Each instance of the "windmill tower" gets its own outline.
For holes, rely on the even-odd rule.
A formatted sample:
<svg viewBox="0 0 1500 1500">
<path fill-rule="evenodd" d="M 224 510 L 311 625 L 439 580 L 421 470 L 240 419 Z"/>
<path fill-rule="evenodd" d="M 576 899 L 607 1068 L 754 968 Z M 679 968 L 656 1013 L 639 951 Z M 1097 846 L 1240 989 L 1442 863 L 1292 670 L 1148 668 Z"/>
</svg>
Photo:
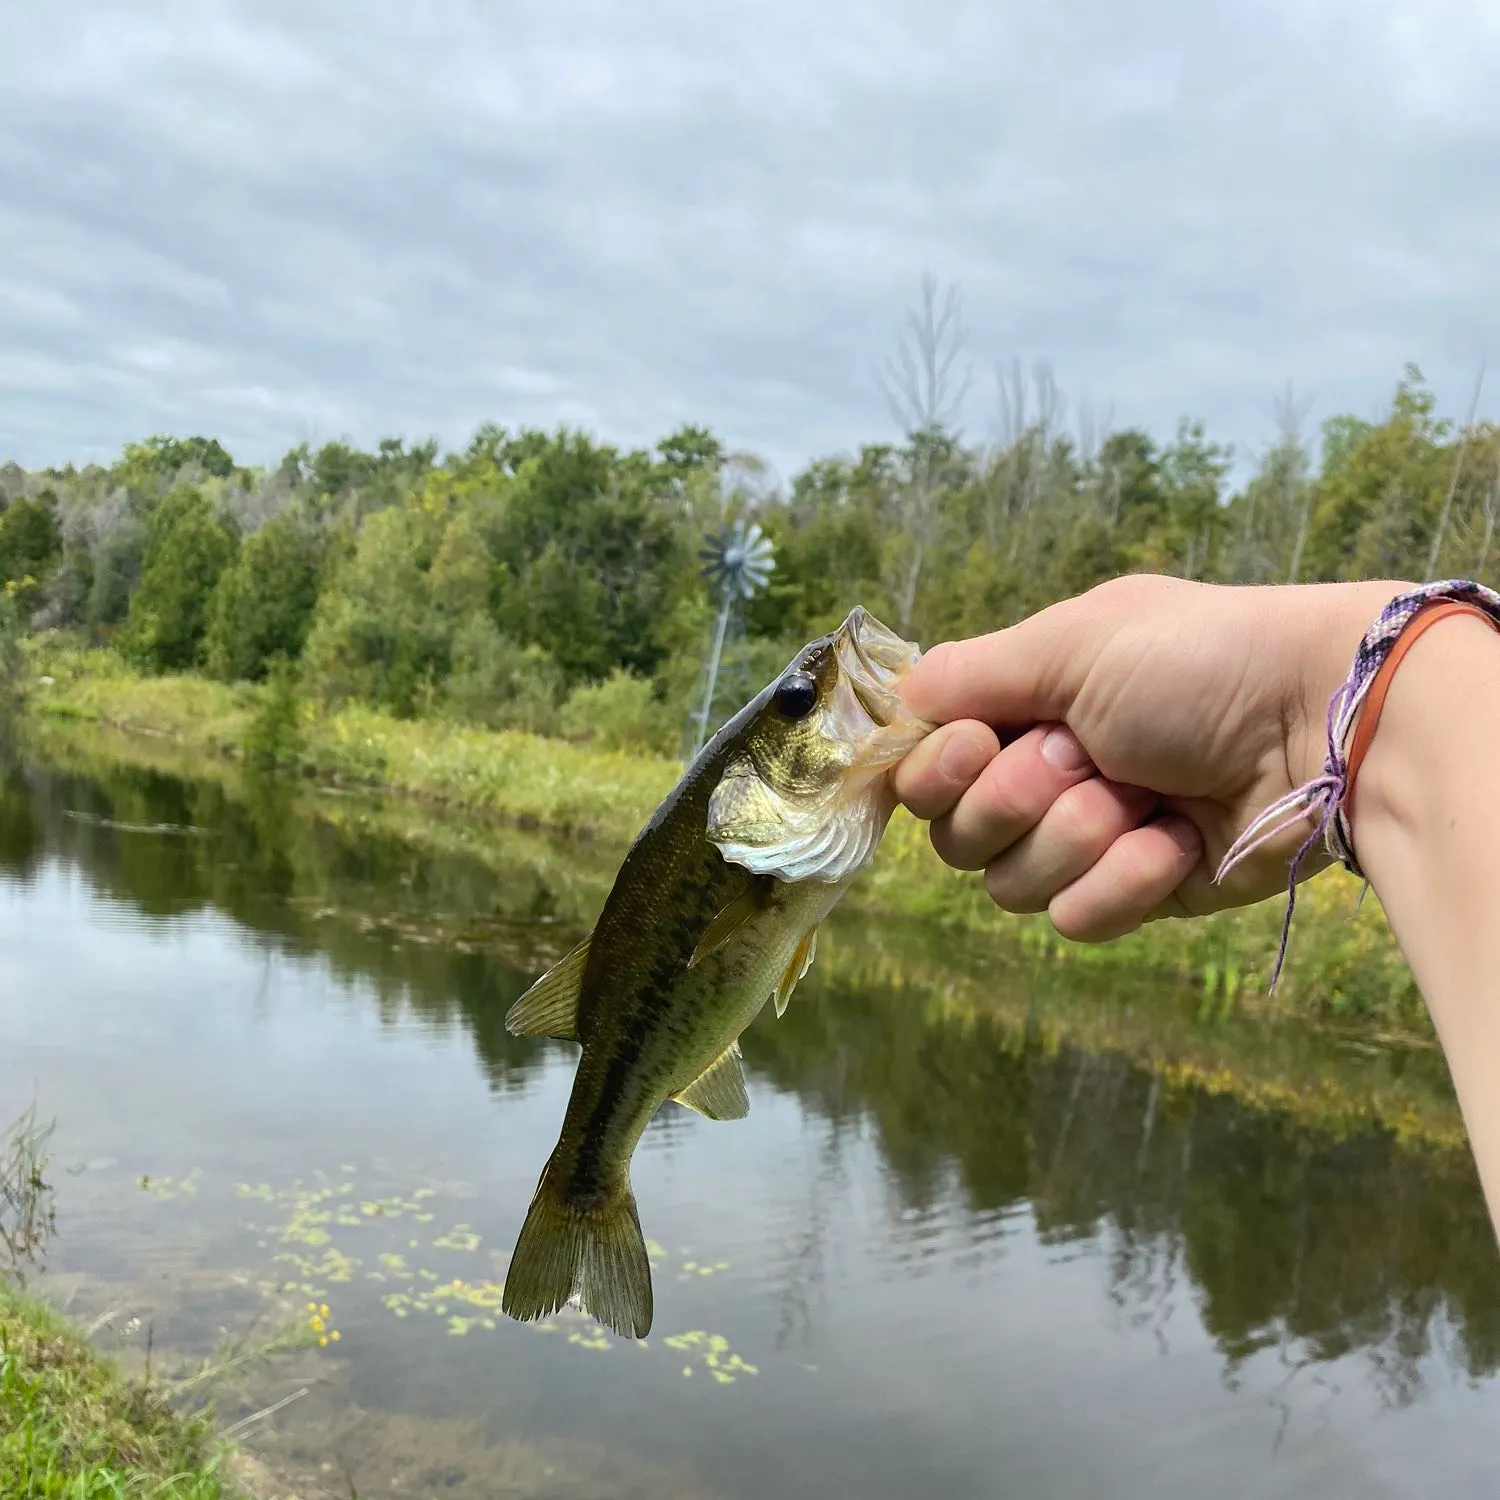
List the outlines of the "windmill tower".
<svg viewBox="0 0 1500 1500">
<path fill-rule="evenodd" d="M 765 586 L 774 568 L 773 547 L 757 522 L 738 520 L 721 530 L 699 549 L 703 575 L 720 599 L 714 638 L 707 666 L 707 681 L 702 705 L 696 716 L 691 759 L 699 752 L 708 736 L 708 725 L 729 623 L 737 605 L 748 601 Z"/>
</svg>

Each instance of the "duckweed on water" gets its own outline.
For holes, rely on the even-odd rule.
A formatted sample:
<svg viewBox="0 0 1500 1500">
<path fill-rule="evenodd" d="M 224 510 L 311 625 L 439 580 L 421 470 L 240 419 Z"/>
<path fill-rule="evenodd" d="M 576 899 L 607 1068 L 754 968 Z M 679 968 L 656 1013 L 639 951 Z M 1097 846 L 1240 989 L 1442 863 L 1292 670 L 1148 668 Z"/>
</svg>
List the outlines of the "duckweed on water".
<svg viewBox="0 0 1500 1500">
<path fill-rule="evenodd" d="M 276 1212 L 271 1221 L 246 1225 L 276 1246 L 270 1258 L 279 1275 L 254 1283 L 268 1299 L 305 1298 L 303 1325 L 310 1341 L 325 1349 L 341 1341 L 327 1301 L 330 1288 L 368 1282 L 379 1306 L 396 1319 L 429 1317 L 441 1322 L 449 1338 L 516 1328 L 502 1315 L 503 1279 L 446 1274 L 417 1261 L 424 1248 L 450 1256 L 474 1255 L 482 1249 L 482 1236 L 470 1223 L 459 1221 L 427 1241 L 396 1228 L 403 1220 L 412 1227 L 437 1222 L 434 1187 L 361 1200 L 351 1168 L 343 1167 L 343 1181 L 318 1175 L 312 1184 L 300 1179 L 280 1190 L 267 1183 L 238 1183 L 235 1191 L 242 1202 L 265 1205 Z M 666 1346 L 688 1357 L 683 1376 L 704 1373 L 718 1385 L 729 1385 L 759 1370 L 732 1350 L 725 1336 L 696 1330 L 665 1338 Z M 610 1351 L 617 1341 L 582 1312 L 569 1307 L 529 1328 L 539 1334 L 562 1334 L 570 1347 L 596 1352 Z M 669 1271 L 675 1258 L 678 1282 L 717 1275 L 732 1269 L 728 1261 L 707 1262 L 691 1258 L 687 1246 L 674 1253 L 652 1239 L 646 1249 L 651 1262 Z M 143 1178 L 140 1185 L 161 1201 L 196 1194 L 202 1174 L 196 1169 L 183 1179 Z M 347 1235 L 359 1235 L 364 1255 L 347 1248 Z"/>
<path fill-rule="evenodd" d="M 683 1281 L 689 1280 L 692 1276 L 707 1277 L 721 1273 L 730 1269 L 730 1263 L 726 1261 L 717 1262 L 711 1265 L 701 1264 L 695 1260 L 684 1260 L 678 1280 Z"/>
<path fill-rule="evenodd" d="M 196 1195 L 202 1176 L 201 1168 L 194 1168 L 184 1177 L 178 1180 L 168 1176 L 157 1178 L 142 1174 L 138 1184 L 141 1189 L 159 1200 L 167 1201 L 184 1196 L 191 1197 Z"/>
<path fill-rule="evenodd" d="M 667 1337 L 664 1341 L 668 1347 L 680 1352 L 692 1352 L 716 1383 L 723 1385 L 735 1383 L 740 1375 L 758 1375 L 758 1367 L 747 1362 L 731 1350 L 727 1339 L 719 1335 L 696 1330 L 679 1335 Z M 683 1366 L 683 1378 L 691 1378 L 695 1372 L 694 1362 Z"/>
</svg>

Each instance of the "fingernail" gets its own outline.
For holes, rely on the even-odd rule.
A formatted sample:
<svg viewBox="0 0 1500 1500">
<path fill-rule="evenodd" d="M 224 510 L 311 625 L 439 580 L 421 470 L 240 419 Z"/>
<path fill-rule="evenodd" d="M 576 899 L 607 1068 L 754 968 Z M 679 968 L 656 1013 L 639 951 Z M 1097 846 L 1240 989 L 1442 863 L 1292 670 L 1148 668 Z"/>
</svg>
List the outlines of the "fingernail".
<svg viewBox="0 0 1500 1500">
<path fill-rule="evenodd" d="M 951 781 L 969 784 L 976 778 L 990 758 L 990 748 L 969 734 L 954 734 L 949 737 L 940 752 L 938 766 L 940 773 Z"/>
<path fill-rule="evenodd" d="M 1040 749 L 1041 757 L 1054 768 L 1068 772 L 1081 771 L 1091 764 L 1090 756 L 1072 732 L 1064 726 L 1060 725 L 1050 730 L 1043 739 Z"/>
<path fill-rule="evenodd" d="M 1195 825 L 1189 820 L 1182 818 L 1174 818 L 1167 822 L 1168 831 L 1184 854 L 1198 855 L 1202 849 L 1202 839 Z"/>
</svg>

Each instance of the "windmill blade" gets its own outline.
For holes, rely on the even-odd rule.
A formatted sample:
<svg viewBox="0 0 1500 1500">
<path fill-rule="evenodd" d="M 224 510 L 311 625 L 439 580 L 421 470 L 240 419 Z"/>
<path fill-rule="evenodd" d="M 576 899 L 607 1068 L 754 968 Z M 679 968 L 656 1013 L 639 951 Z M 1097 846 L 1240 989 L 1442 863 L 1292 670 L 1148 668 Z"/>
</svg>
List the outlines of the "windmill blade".
<svg viewBox="0 0 1500 1500">
<path fill-rule="evenodd" d="M 748 600 L 765 587 L 774 568 L 774 548 L 757 522 L 736 521 L 705 542 L 699 553 L 704 575 L 723 596 Z"/>
</svg>

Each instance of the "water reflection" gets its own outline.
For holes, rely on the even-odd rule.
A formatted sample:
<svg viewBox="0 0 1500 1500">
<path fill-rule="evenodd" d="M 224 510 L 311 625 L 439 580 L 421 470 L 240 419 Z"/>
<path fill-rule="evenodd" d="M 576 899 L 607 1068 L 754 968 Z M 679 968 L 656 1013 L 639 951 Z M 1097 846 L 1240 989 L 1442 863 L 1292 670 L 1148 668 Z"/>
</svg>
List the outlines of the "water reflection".
<svg viewBox="0 0 1500 1500">
<path fill-rule="evenodd" d="M 1045 1286 L 1062 1285 L 1076 1261 L 1094 1266 L 1121 1339 L 1144 1335 L 1158 1356 L 1186 1355 L 1207 1336 L 1225 1389 L 1271 1359 L 1283 1373 L 1261 1387 L 1327 1366 L 1331 1391 L 1354 1360 L 1380 1403 L 1410 1407 L 1435 1378 L 1482 1381 L 1500 1361 L 1500 1264 L 1468 1154 L 1443 1143 L 1454 1121 L 1439 1058 L 1350 1054 L 1324 1039 L 1198 1016 L 1190 998 L 1080 988 L 1077 976 L 1021 969 L 918 932 L 850 917 L 834 926 L 815 973 L 781 1023 L 756 1025 L 743 1041 L 753 1100 L 751 1121 L 710 1137 L 710 1148 L 740 1174 L 757 1148 L 772 1153 L 715 1197 L 745 1196 L 758 1258 L 735 1301 L 742 1328 L 755 1298 L 772 1347 L 792 1355 L 832 1341 L 855 1364 L 872 1331 L 850 1329 L 846 1307 L 888 1304 L 912 1335 L 910 1358 L 939 1384 L 946 1377 L 928 1339 L 974 1323 L 973 1286 L 1003 1297 L 1017 1260 L 1043 1256 Z M 417 1020 L 435 1035 L 461 1027 L 492 1091 L 517 1100 L 545 1084 L 555 1105 L 569 1069 L 570 1049 L 506 1034 L 501 1018 L 522 987 L 585 928 L 611 877 L 608 856 L 496 830 L 469 844 L 407 810 L 227 777 L 193 780 L 122 765 L 40 766 L 13 757 L 0 790 L 0 873 L 17 886 L 69 869 L 144 922 L 166 926 L 193 913 L 225 912 L 267 953 L 317 959 L 368 996 L 386 1026 Z M 648 1136 L 644 1172 L 667 1181 L 678 1154 L 690 1155 L 700 1124 L 669 1108 Z M 1193 1082 L 1220 1058 L 1238 1064 L 1254 1084 L 1237 1092 Z M 848 1457 L 820 1457 L 825 1483 L 853 1485 Z M 851 1260 L 851 1224 L 876 1229 Z M 980 1452 L 992 1435 L 977 1424 L 964 1440 Z M 793 1426 L 785 1397 L 767 1419 Z M 1418 1122 L 1398 1133 L 1381 1119 Z"/>
</svg>

